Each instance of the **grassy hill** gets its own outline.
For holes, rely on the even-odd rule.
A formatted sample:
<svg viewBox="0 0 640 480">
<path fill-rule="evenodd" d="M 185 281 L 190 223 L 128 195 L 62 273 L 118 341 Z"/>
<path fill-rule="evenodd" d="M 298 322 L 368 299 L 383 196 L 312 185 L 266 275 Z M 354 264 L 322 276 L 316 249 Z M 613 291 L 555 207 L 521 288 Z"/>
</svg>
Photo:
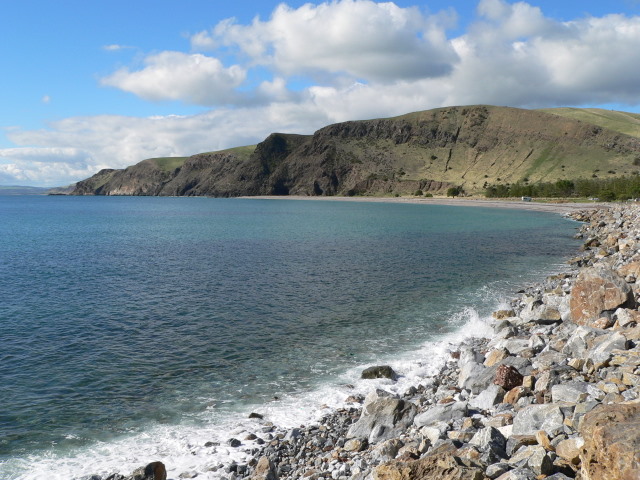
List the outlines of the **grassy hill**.
<svg viewBox="0 0 640 480">
<path fill-rule="evenodd" d="M 640 173 L 640 115 L 593 109 L 567 109 L 530 110 L 482 105 L 443 108 L 411 113 L 392 118 L 345 122 L 324 127 L 311 135 L 273 134 L 257 145 L 199 154 L 191 157 L 149 159 L 122 170 L 104 170 L 77 185 L 74 194 L 135 195 L 200 195 L 225 196 L 279 194 L 318 195 L 376 195 L 411 194 L 417 190 L 441 192 L 454 185 L 460 186 L 468 193 L 481 193 L 488 186 L 497 184 L 553 182 L 560 179 L 609 178 Z"/>
</svg>

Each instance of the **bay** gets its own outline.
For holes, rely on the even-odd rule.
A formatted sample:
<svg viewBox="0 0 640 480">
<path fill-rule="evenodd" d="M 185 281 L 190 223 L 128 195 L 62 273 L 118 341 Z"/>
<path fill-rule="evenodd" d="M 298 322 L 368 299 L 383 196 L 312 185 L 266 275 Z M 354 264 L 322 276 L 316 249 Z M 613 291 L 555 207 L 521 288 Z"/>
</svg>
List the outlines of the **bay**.
<svg viewBox="0 0 640 480">
<path fill-rule="evenodd" d="M 375 362 L 414 359 L 420 350 L 485 318 L 520 287 L 561 269 L 563 260 L 575 250 L 574 223 L 552 214 L 511 210 L 404 204 L 245 199 L 127 197 L 23 197 L 0 197 L 0 376 L 4 388 L 0 408 L 0 478 L 35 478 L 45 468 L 51 478 L 73 478 L 142 464 L 147 453 L 126 457 L 128 441 L 161 432 L 167 438 L 150 441 L 149 451 L 181 458 L 188 442 L 221 435 L 250 410 L 260 409 L 283 421 L 303 419 L 314 402 L 343 399 L 345 383 L 356 383 L 358 368 Z M 101 458 L 86 466 L 87 453 Z"/>
</svg>

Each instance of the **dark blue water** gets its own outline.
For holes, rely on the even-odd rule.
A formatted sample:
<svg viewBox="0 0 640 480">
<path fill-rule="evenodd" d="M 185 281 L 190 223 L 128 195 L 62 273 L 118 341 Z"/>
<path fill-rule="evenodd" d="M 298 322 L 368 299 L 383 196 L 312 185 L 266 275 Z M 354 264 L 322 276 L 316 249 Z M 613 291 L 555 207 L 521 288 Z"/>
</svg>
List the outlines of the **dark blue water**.
<svg viewBox="0 0 640 480">
<path fill-rule="evenodd" d="M 486 315 L 505 296 L 510 298 L 518 287 L 560 268 L 559 264 L 575 250 L 574 223 L 555 215 L 497 209 L 370 203 L 242 199 L 93 197 L 0 197 L 0 376 L 3 386 L 0 403 L 0 478 L 29 478 L 29 470 L 42 458 L 66 459 L 98 444 L 107 446 L 160 425 L 166 428 L 212 422 L 283 396 L 310 392 L 350 369 L 394 352 L 409 351 L 436 336 L 460 327 L 465 320 L 452 321 L 464 305 Z"/>
</svg>

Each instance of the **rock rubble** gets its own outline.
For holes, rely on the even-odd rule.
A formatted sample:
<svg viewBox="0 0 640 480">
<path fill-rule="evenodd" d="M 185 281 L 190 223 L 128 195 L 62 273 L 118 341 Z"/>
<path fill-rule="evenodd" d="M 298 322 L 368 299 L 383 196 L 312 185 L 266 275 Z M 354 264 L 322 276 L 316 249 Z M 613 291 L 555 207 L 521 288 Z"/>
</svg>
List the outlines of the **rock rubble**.
<svg viewBox="0 0 640 480">
<path fill-rule="evenodd" d="M 526 288 L 507 310 L 494 312 L 493 335 L 490 339 L 474 338 L 459 346 L 436 376 L 427 378 L 398 396 L 379 389 L 365 397 L 353 394 L 343 408 L 324 417 L 316 424 L 285 431 L 256 416 L 262 432 L 237 446 L 251 452 L 248 463 L 215 466 L 223 479 L 277 480 L 299 479 L 320 480 L 405 480 L 437 479 L 560 480 L 577 478 L 583 480 L 640 479 L 640 333 L 638 303 L 640 296 L 640 208 L 630 204 L 572 214 L 573 218 L 583 222 L 578 235 L 586 241 L 579 256 L 570 260 L 570 271 L 547 278 L 543 283 Z M 190 478 L 187 472 L 175 478 Z"/>
</svg>

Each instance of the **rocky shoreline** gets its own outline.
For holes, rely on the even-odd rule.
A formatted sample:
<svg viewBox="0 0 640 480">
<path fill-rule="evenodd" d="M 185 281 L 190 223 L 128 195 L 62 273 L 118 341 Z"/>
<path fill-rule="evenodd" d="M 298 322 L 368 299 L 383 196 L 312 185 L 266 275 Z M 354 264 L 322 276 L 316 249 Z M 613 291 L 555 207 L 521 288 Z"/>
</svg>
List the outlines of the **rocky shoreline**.
<svg viewBox="0 0 640 480">
<path fill-rule="evenodd" d="M 287 430 L 278 428 L 260 415 L 252 413 L 258 433 L 240 432 L 225 445 L 205 445 L 212 450 L 223 448 L 244 450 L 247 462 L 213 466 L 211 470 L 221 479 L 282 480 L 296 479 L 331 480 L 484 480 L 580 479 L 585 480 L 640 479 L 640 311 L 640 206 L 623 205 L 571 213 L 571 217 L 584 223 L 579 234 L 585 241 L 581 254 L 570 261 L 569 270 L 521 292 L 508 309 L 494 312 L 493 338 L 473 338 L 458 346 L 437 375 L 425 379 L 399 396 L 380 389 L 365 396 L 356 394 L 348 398 L 344 407 L 322 418 L 317 424 Z M 165 466 L 156 461 L 126 477 L 115 473 L 103 480 L 166 480 Z M 387 367 L 370 370 L 367 375 L 393 378 L 398 374 Z M 197 472 L 183 472 L 174 478 L 198 478 Z"/>
</svg>

